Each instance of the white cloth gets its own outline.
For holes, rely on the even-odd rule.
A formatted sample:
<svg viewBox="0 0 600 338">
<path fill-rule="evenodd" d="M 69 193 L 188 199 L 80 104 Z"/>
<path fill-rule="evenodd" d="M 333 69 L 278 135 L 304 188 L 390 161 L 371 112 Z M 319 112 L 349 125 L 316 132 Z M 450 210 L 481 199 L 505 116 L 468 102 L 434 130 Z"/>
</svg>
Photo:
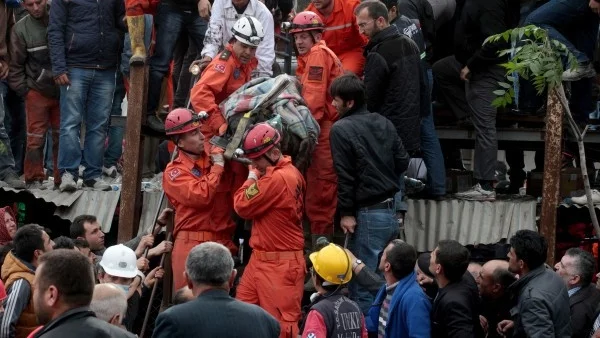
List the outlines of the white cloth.
<svg viewBox="0 0 600 338">
<path fill-rule="evenodd" d="M 250 0 L 248 5 L 243 14 L 239 15 L 233 5 L 231 0 L 215 0 L 211 11 L 211 15 L 208 30 L 205 36 L 203 49 L 200 56 L 207 56 L 214 58 L 224 47 L 233 36 L 232 29 L 236 21 L 243 16 L 251 16 L 257 19 L 263 26 L 263 30 L 265 35 L 263 40 L 257 48 L 256 57 L 258 60 L 258 66 L 251 78 L 262 77 L 270 77 L 272 74 L 272 66 L 275 60 L 274 22 L 272 14 L 264 4 L 257 0 Z"/>
</svg>

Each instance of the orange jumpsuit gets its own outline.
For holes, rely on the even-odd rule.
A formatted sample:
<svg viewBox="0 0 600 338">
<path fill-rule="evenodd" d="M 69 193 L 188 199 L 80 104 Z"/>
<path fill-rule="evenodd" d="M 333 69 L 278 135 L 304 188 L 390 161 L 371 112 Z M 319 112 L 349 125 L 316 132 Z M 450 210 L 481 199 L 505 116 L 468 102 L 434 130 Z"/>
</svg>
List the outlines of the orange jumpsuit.
<svg viewBox="0 0 600 338">
<path fill-rule="evenodd" d="M 325 41 L 321 40 L 311 48 L 309 52 L 298 57 L 297 75 L 302 85 L 302 94 L 313 116 L 319 124 L 321 130 L 317 144 L 313 153 L 312 162 L 306 173 L 307 181 L 306 202 L 305 211 L 310 223 L 312 234 L 322 234 L 333 235 L 334 228 L 333 224 L 337 203 L 337 178 L 333 164 L 329 139 L 329 133 L 332 125 L 338 118 L 337 112 L 331 103 L 332 98 L 328 90 L 333 80 L 343 73 L 341 62 L 333 52 L 326 46 Z"/>
<path fill-rule="evenodd" d="M 168 164 L 163 175 L 163 188 L 169 200 L 175 209 L 174 246 L 172 253 L 172 264 L 174 284 L 174 288 L 178 289 L 186 285 L 183 273 L 187 256 L 193 247 L 203 242 L 212 241 L 218 242 L 228 247 L 236 255 L 237 249 L 232 240 L 235 229 L 235 225 L 231 217 L 232 205 L 232 197 L 229 185 L 222 181 L 223 167 L 211 164 L 207 154 L 194 162 L 186 153 L 180 152 L 175 160 Z"/>
<path fill-rule="evenodd" d="M 258 66 L 258 61 L 255 57 L 248 64 L 242 64 L 233 51 L 232 45 L 228 44 L 223 51 L 214 58 L 205 69 L 200 78 L 191 91 L 191 103 L 195 112 L 205 111 L 209 116 L 200 129 L 205 137 L 205 149 L 210 149 L 209 141 L 214 136 L 219 134 L 219 129 L 226 121 L 219 108 L 219 104 L 235 91 L 250 80 L 252 71 Z M 248 173 L 247 169 L 239 163 L 230 161 L 227 165 L 227 176 L 231 176 L 232 187 L 231 192 L 237 190 L 241 185 L 245 179 Z"/>
<path fill-rule="evenodd" d="M 360 0 L 334 0 L 334 6 L 333 11 L 328 17 L 324 17 L 311 2 L 305 10 L 315 12 L 322 20 L 325 26 L 325 30 L 323 37 L 329 47 L 341 61 L 344 69 L 353 72 L 358 76 L 362 76 L 365 62 L 365 58 L 363 54 L 363 49 L 367 42 L 367 40 L 364 35 L 360 34 L 354 14 L 354 9 L 360 4 Z"/>
<path fill-rule="evenodd" d="M 303 196 L 306 185 L 301 173 L 293 166 L 290 157 L 284 156 L 276 165 L 267 169 L 266 174 L 257 181 L 248 179 L 234 195 L 234 209 L 241 217 L 253 220 L 250 242 L 253 252 L 249 262 L 243 274 L 235 295 L 239 300 L 260 306 L 280 321 L 282 338 L 298 336 L 298 322 L 301 316 L 301 302 L 304 290 L 305 262 L 303 255 L 304 240 L 302 224 L 303 212 Z"/>
</svg>

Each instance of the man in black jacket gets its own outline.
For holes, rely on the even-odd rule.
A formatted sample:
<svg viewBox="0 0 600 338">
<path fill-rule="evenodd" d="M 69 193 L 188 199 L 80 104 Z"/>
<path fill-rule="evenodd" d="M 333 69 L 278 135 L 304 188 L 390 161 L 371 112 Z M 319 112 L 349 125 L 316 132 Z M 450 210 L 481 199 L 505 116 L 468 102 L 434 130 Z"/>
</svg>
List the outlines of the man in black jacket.
<svg viewBox="0 0 600 338">
<path fill-rule="evenodd" d="M 189 254 L 186 261 L 185 277 L 195 299 L 191 301 L 170 308 L 158 316 L 154 330 L 153 337 L 157 338 L 200 337 L 209 337 L 232 338 L 236 337 L 257 338 L 277 338 L 280 334 L 280 326 L 276 319 L 258 306 L 241 302 L 229 296 L 229 290 L 235 279 L 237 271 L 233 269 L 233 261 L 229 249 L 219 243 L 211 242 L 205 242 L 194 247 Z M 273 293 L 273 297 L 285 297 L 285 295 Z"/>
<path fill-rule="evenodd" d="M 341 226 L 345 233 L 353 233 L 348 248 L 373 271 L 378 267 L 378 256 L 389 241 L 398 235 L 398 225 L 395 215 L 394 195 L 398 192 L 400 177 L 408 166 L 409 158 L 392 122 L 378 114 L 369 112 L 366 108 L 365 87 L 362 81 L 355 74 L 347 74 L 339 77 L 333 82 L 330 88 L 334 106 L 341 118 L 332 126 L 330 136 L 332 156 L 338 177 L 338 209 L 341 215 Z M 374 300 L 374 294 L 359 286 L 354 281 L 349 284 L 350 298 L 358 303 L 365 315 Z"/>
<path fill-rule="evenodd" d="M 600 302 L 600 292 L 595 285 L 591 284 L 595 268 L 595 260 L 592 254 L 579 248 L 570 248 L 555 266 L 556 271 L 563 280 L 568 290 L 571 318 L 572 338 L 588 338 L 597 313 L 596 308 Z"/>
<path fill-rule="evenodd" d="M 43 255 L 40 259 L 40 264 L 36 272 L 34 286 L 34 303 L 35 313 L 39 323 L 45 325 L 34 334 L 34 338 L 73 337 L 87 337 L 94 338 L 107 337 L 126 338 L 135 337 L 135 335 L 95 317 L 94 313 L 89 309 L 94 289 L 94 276 L 92 266 L 87 257 L 73 250 L 59 249 Z"/>
<path fill-rule="evenodd" d="M 498 146 L 496 135 L 496 108 L 491 105 L 496 96 L 493 92 L 504 77 L 505 71 L 499 64 L 505 61 L 507 57 L 497 57 L 498 46 L 483 43 L 488 36 L 501 33 L 518 25 L 520 6 L 520 0 L 466 0 L 460 19 L 456 26 L 454 41 L 455 55 L 447 57 L 435 63 L 433 69 L 434 77 L 442 95 L 459 121 L 470 118 L 476 131 L 474 163 L 474 178 L 480 181 L 472 189 L 455 195 L 459 198 L 470 200 L 492 201 L 496 198 L 493 186 Z"/>
<path fill-rule="evenodd" d="M 478 289 L 474 279 L 470 273 L 466 273 L 470 257 L 469 250 L 456 241 L 452 240 L 442 240 L 431 254 L 430 265 L 429 269 L 434 275 L 439 288 L 438 294 L 434 300 L 431 316 L 432 324 L 431 329 L 432 337 L 440 338 L 449 337 L 467 337 L 480 338 L 484 337 L 483 330 L 480 324 L 479 316 L 481 308 Z"/>
<path fill-rule="evenodd" d="M 367 109 L 385 116 L 393 123 L 406 151 L 413 157 L 420 152 L 420 118 L 430 114 L 429 89 L 425 79 L 426 75 L 420 59 L 420 53 L 418 47 L 410 38 L 400 33 L 395 25 L 390 25 L 387 7 L 380 1 L 369 0 L 362 3 L 355 9 L 355 15 L 360 32 L 370 38 L 365 50 L 366 62 L 364 69 L 364 76 L 367 98 Z M 402 174 L 400 181 L 400 190 L 396 197 L 396 212 L 406 212 L 406 206 L 401 202 L 404 194 L 404 182 Z"/>
</svg>

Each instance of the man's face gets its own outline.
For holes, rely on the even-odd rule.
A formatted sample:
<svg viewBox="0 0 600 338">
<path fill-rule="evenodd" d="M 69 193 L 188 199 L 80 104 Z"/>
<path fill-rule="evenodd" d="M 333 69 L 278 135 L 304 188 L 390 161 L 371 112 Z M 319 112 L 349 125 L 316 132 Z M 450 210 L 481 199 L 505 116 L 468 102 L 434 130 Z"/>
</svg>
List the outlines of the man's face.
<svg viewBox="0 0 600 338">
<path fill-rule="evenodd" d="M 339 116 L 344 116 L 351 108 L 350 104 L 342 99 L 336 96 L 333 100 L 332 103 L 333 106 L 336 110 Z"/>
<path fill-rule="evenodd" d="M 199 128 L 190 131 L 183 134 L 179 139 L 177 144 L 180 148 L 195 154 L 202 154 L 204 151 L 204 141 L 205 139 Z"/>
<path fill-rule="evenodd" d="M 33 288 L 33 294 L 32 298 L 33 302 L 34 310 L 38 323 L 39 324 L 43 325 L 47 323 L 51 320 L 52 316 L 51 304 L 55 304 L 52 299 L 51 292 L 49 289 L 43 290 L 40 289 L 39 280 L 40 282 L 40 276 L 43 269 L 43 264 L 38 267 L 38 268 L 34 278 Z"/>
<path fill-rule="evenodd" d="M 24 0 L 22 4 L 25 9 L 30 15 L 36 19 L 39 19 L 45 16 L 47 11 L 47 0 Z"/>
<path fill-rule="evenodd" d="M 327 9 L 331 4 L 333 0 L 311 0 L 312 3 L 318 11 L 320 11 L 324 9 Z"/>
<path fill-rule="evenodd" d="M 5 212 L 4 215 L 4 221 L 6 229 L 10 237 L 13 238 L 17 230 L 17 226 L 15 220 L 9 212 Z"/>
<path fill-rule="evenodd" d="M 242 8 L 246 6 L 249 2 L 249 0 L 232 0 L 232 4 L 237 8 Z"/>
<path fill-rule="evenodd" d="M 53 250 L 54 244 L 54 243 L 50 238 L 48 234 L 44 231 L 43 230 L 42 239 L 43 237 L 44 247 L 44 251 L 45 253 Z"/>
<path fill-rule="evenodd" d="M 485 299 L 494 299 L 498 298 L 497 292 L 495 292 L 496 283 L 494 283 L 492 275 L 494 271 L 490 271 L 484 266 L 480 271 L 477 280 L 476 280 L 478 285 L 480 296 Z"/>
<path fill-rule="evenodd" d="M 95 251 L 104 249 L 104 233 L 101 231 L 99 223 L 96 221 L 92 223 L 86 222 L 84 223 L 85 235 L 85 239 L 89 244 L 90 250 Z"/>
<path fill-rule="evenodd" d="M 389 244 L 384 250 L 379 263 L 378 269 L 383 272 L 385 272 L 386 266 L 388 264 L 387 259 L 387 251 L 390 250 L 392 244 Z"/>
<path fill-rule="evenodd" d="M 364 8 L 366 9 L 361 10 L 356 17 L 357 24 L 359 28 L 359 32 L 364 35 L 368 37 L 370 40 L 373 36 L 380 31 L 376 25 L 376 20 L 372 19 L 369 15 L 368 9 Z"/>
<path fill-rule="evenodd" d="M 240 61 L 242 64 L 246 64 L 250 62 L 255 56 L 257 48 L 257 46 L 254 46 L 243 43 L 239 40 L 235 40 L 235 41 L 232 46 L 233 46 L 233 50 L 236 56 Z"/>
<path fill-rule="evenodd" d="M 99 278 L 99 279 L 101 283 L 110 283 L 118 285 L 124 285 L 128 286 L 132 283 L 133 279 L 134 278 L 126 278 L 122 277 L 112 276 L 106 273 L 105 272 L 101 278 Z"/>
<path fill-rule="evenodd" d="M 273 162 L 277 162 L 277 157 L 278 159 L 279 154 L 276 149 L 272 149 L 265 153 L 264 155 L 254 159 L 251 159 L 252 165 L 254 167 L 263 175 L 265 174 L 268 167 L 272 166 L 271 162 L 270 162 L 266 159 L 268 158 Z"/>
<path fill-rule="evenodd" d="M 95 264 L 95 260 L 96 256 L 93 252 L 91 252 L 90 248 L 83 248 L 75 247 L 78 251 L 86 257 L 88 258 L 89 262 L 93 265 Z"/>
<path fill-rule="evenodd" d="M 515 248 L 511 248 L 507 255 L 509 259 L 509 266 L 508 270 L 513 273 L 516 274 L 520 275 L 522 271 L 522 261 L 518 258 L 514 249 Z"/>
<path fill-rule="evenodd" d="M 437 276 L 440 271 L 441 267 L 441 265 L 437 263 L 436 264 L 436 260 L 438 248 L 436 246 L 436 249 L 431 252 L 430 263 L 430 264 L 429 268 L 431 273 L 435 276 Z"/>
<path fill-rule="evenodd" d="M 315 41 L 316 41 L 313 37 L 312 33 L 308 32 L 302 32 L 294 34 L 294 41 L 299 54 L 304 55 L 310 52 L 311 48 L 315 45 Z"/>
<path fill-rule="evenodd" d="M 571 256 L 563 255 L 560 262 L 556 263 L 554 267 L 557 273 L 564 281 L 566 286 L 570 287 L 577 283 L 573 280 L 575 277 L 574 270 L 575 258 Z"/>
</svg>

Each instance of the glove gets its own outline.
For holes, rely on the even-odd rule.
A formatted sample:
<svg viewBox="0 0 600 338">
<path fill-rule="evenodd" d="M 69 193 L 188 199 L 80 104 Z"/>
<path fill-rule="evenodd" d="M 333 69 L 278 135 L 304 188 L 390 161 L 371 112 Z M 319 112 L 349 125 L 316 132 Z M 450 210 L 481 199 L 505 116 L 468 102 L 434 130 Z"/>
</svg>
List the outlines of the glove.
<svg viewBox="0 0 600 338">
<path fill-rule="evenodd" d="M 225 162 L 223 154 L 225 150 L 219 147 L 213 146 L 210 151 L 210 156 L 211 160 L 214 165 L 218 165 L 224 167 Z"/>
<path fill-rule="evenodd" d="M 246 179 L 258 181 L 261 175 L 259 171 L 254 167 L 251 165 L 248 166 L 249 171 L 248 178 Z"/>
<path fill-rule="evenodd" d="M 225 135 L 226 132 L 228 127 L 226 123 L 223 123 L 218 129 L 218 136 L 222 136 Z"/>
</svg>

